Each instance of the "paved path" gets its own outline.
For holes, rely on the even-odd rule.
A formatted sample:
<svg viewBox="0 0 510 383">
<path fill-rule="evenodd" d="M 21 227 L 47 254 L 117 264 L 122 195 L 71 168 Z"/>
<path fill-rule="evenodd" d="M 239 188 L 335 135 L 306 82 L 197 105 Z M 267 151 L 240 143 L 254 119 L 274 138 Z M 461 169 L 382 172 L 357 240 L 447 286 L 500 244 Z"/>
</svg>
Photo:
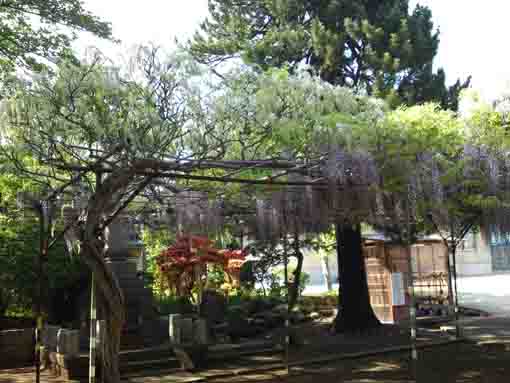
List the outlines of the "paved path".
<svg viewBox="0 0 510 383">
<path fill-rule="evenodd" d="M 497 343 L 503 345 L 508 344 L 510 347 L 510 316 L 499 316 L 468 319 L 461 321 L 464 335 L 468 338 L 483 343 Z"/>
<path fill-rule="evenodd" d="M 470 277 L 462 277 L 458 278 L 459 301 L 462 306 L 474 308 L 498 315 L 510 315 L 510 274 L 499 274 L 493 275 Z"/>
</svg>

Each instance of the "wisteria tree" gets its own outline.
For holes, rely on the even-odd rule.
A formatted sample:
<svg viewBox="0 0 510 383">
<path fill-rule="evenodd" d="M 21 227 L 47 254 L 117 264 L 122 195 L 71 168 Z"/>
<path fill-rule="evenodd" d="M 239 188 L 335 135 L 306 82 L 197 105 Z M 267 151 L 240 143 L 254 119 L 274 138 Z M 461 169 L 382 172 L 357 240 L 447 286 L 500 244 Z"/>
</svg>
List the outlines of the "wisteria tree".
<svg viewBox="0 0 510 383">
<path fill-rule="evenodd" d="M 134 60 L 130 73 L 118 73 L 98 54 L 89 62 L 79 66 L 63 63 L 56 74 L 37 77 L 30 86 L 20 84 L 14 97 L 4 103 L 2 114 L 2 160 L 4 168 L 52 188 L 69 189 L 79 182 L 82 195 L 82 210 L 66 227 L 66 236 L 79 247 L 79 255 L 94 274 L 100 306 L 106 314 L 107 329 L 104 377 L 107 382 L 119 382 L 118 357 L 120 335 L 124 320 L 123 296 L 116 279 L 105 265 L 105 230 L 115 217 L 157 177 L 166 171 L 170 174 L 188 171 L 204 160 L 214 160 L 222 156 L 229 135 L 218 127 L 210 127 L 207 117 L 207 95 L 203 94 L 195 79 L 202 73 L 185 57 L 176 54 L 162 61 L 154 50 L 142 49 Z M 165 185 L 168 190 L 176 192 L 178 188 L 170 182 Z"/>
<path fill-rule="evenodd" d="M 105 258 L 108 254 L 105 244 L 108 225 L 139 196 L 149 196 L 177 213 L 178 227 L 201 222 L 204 208 L 208 209 L 206 217 L 217 217 L 219 203 L 208 204 L 207 200 L 195 198 L 193 190 L 210 189 L 211 183 L 249 185 L 275 185 L 280 182 L 258 176 L 274 173 L 300 172 L 308 166 L 299 161 L 284 158 L 275 151 L 257 151 L 257 137 L 265 135 L 271 137 L 273 131 L 263 128 L 260 133 L 232 129 L 231 113 L 221 113 L 219 107 L 228 100 L 215 85 L 204 86 L 205 75 L 194 63 L 178 53 L 162 60 L 155 50 L 143 49 L 131 64 L 129 74 L 118 71 L 100 56 L 78 66 L 63 62 L 56 73 L 35 77 L 32 83 L 20 83 L 14 96 L 2 104 L 2 169 L 28 178 L 49 190 L 58 190 L 81 200 L 79 213 L 66 219 L 65 236 L 94 275 L 100 309 L 106 314 L 107 331 L 104 360 L 105 382 L 119 382 L 118 354 L 124 318 L 123 296 L 115 277 L 106 265 Z M 170 205 L 160 200 L 161 195 L 166 199 L 175 197 Z M 255 153 L 263 154 L 263 159 L 256 159 Z M 287 187 L 288 179 L 279 183 Z M 217 197 L 221 187 L 213 190 Z"/>
<path fill-rule="evenodd" d="M 279 223 L 265 222 L 263 230 L 259 230 L 264 236 L 274 225 L 273 235 L 280 236 L 284 233 L 316 233 L 329 230 L 332 223 L 338 225 L 339 241 L 337 248 L 339 260 L 339 278 L 342 284 L 342 309 L 337 322 L 339 331 L 355 331 L 379 324 L 370 304 L 362 253 L 360 224 L 372 213 L 369 188 L 377 184 L 377 175 L 374 169 L 374 164 L 365 148 L 366 134 L 370 135 L 369 128 L 384 117 L 386 109 L 384 103 L 372 98 L 357 96 L 349 89 L 331 85 L 305 72 L 290 75 L 284 70 L 273 70 L 258 76 L 248 71 L 236 77 L 220 105 L 237 132 L 249 132 L 251 140 L 239 145 L 241 157 L 260 156 L 267 158 L 282 156 L 303 162 L 301 173 L 297 178 L 286 171 L 265 175 L 269 180 L 312 180 L 318 182 L 313 189 L 323 191 L 314 207 L 307 211 L 303 202 L 306 187 L 296 185 L 282 190 L 274 189 L 269 202 L 260 205 L 264 210 L 273 209 L 279 212 Z"/>
</svg>

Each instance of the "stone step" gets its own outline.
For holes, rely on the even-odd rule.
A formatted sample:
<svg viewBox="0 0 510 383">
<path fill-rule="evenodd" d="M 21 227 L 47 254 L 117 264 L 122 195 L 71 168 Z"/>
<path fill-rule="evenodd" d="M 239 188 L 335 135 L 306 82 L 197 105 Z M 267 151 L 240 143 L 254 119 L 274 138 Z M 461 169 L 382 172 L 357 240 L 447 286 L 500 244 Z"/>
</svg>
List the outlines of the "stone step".
<svg viewBox="0 0 510 383">
<path fill-rule="evenodd" d="M 164 369 L 167 370 L 180 370 L 180 363 L 178 359 L 174 357 L 169 358 L 165 358 L 151 359 L 136 361 L 132 361 L 125 363 L 120 363 L 120 369 L 121 375 L 128 375 L 136 373 L 146 373 L 147 371 Z"/>
<path fill-rule="evenodd" d="M 181 371 L 181 364 L 170 345 L 167 344 L 163 346 L 126 350 L 120 352 L 119 357 L 120 371 L 123 376 L 135 376 L 150 375 L 150 371 L 157 371 L 161 370 L 170 371 Z M 271 346 L 269 342 L 252 342 L 244 344 L 211 345 L 207 356 L 208 364 L 212 368 L 222 366 L 224 362 L 240 361 L 241 360 L 247 363 L 258 361 L 262 358 L 275 357 L 282 352 Z M 77 379 L 86 377 L 88 372 L 88 354 L 82 353 L 78 359 L 73 361 L 73 378 Z"/>
<path fill-rule="evenodd" d="M 181 363 L 175 356 L 167 356 L 169 351 L 173 355 L 173 351 L 161 348 L 155 348 L 151 350 L 133 350 L 129 356 L 120 355 L 121 358 L 130 358 L 121 360 L 120 364 L 121 374 L 131 376 L 139 374 L 147 374 L 147 372 L 155 370 L 176 371 L 181 370 Z M 242 359 L 246 362 L 258 358 L 272 356 L 280 352 L 274 348 L 263 348 L 259 349 L 249 348 L 245 350 L 239 347 L 235 347 L 231 349 L 225 348 L 221 351 L 214 351 L 214 348 L 208 352 L 207 360 L 210 362 L 212 367 L 219 366 L 224 362 L 228 362 Z"/>
<path fill-rule="evenodd" d="M 221 353 L 216 353 L 210 352 L 208 356 L 208 360 L 216 362 L 226 360 L 234 360 L 242 358 L 245 359 L 256 358 L 266 356 L 273 355 L 281 353 L 281 351 L 274 348 L 264 348 L 264 349 L 236 351 L 233 350 Z"/>
<path fill-rule="evenodd" d="M 146 360 L 155 360 L 171 358 L 175 356 L 169 344 L 164 346 L 152 347 L 137 349 L 125 350 L 121 351 L 119 355 L 119 359 L 120 363 L 138 362 Z"/>
</svg>

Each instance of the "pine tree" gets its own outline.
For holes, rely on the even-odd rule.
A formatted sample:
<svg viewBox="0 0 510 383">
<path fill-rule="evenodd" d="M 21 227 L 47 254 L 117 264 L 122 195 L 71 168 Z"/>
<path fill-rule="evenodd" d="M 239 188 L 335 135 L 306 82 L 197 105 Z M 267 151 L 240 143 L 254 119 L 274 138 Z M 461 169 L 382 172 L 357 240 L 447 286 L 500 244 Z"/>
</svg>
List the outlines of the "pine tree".
<svg viewBox="0 0 510 383">
<path fill-rule="evenodd" d="M 202 24 L 200 32 L 192 39 L 190 49 L 201 62 L 213 65 L 234 57 L 242 57 L 245 61 L 259 65 L 262 69 L 285 66 L 292 70 L 301 64 L 307 64 L 330 83 L 349 87 L 388 99 L 392 105 L 405 104 L 411 105 L 428 101 L 438 102 L 445 108 L 457 109 L 459 92 L 469 85 L 469 80 L 457 83 L 450 88 L 446 87 L 444 71 L 433 72 L 432 63 L 439 45 L 439 31 L 434 29 L 430 8 L 418 5 L 410 14 L 408 0 L 209 0 L 210 17 Z"/>
<path fill-rule="evenodd" d="M 85 31 L 106 39 L 112 39 L 111 28 L 110 24 L 101 20 L 86 10 L 81 0 L 5 0 L 0 2 L 0 75 L 11 72 L 17 67 L 21 67 L 37 71 L 41 70 L 46 62 L 54 62 L 64 56 L 69 57 L 73 54 L 70 49 L 71 42 L 77 37 L 76 32 Z"/>
</svg>

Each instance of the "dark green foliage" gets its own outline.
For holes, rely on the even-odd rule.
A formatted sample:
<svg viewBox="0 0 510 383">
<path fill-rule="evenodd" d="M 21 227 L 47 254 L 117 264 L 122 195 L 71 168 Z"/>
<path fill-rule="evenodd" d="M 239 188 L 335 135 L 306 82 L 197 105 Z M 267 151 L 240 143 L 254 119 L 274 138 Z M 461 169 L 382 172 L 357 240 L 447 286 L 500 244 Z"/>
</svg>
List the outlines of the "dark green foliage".
<svg viewBox="0 0 510 383">
<path fill-rule="evenodd" d="M 76 38 L 76 32 L 81 31 L 90 32 L 100 37 L 109 39 L 112 37 L 110 24 L 102 21 L 84 9 L 82 1 L 78 0 L 5 0 L 0 2 L 0 76 L 10 72 L 17 66 L 22 66 L 34 70 L 41 70 L 45 61 L 54 62 L 60 58 L 73 56 L 70 50 L 71 41 Z"/>
<path fill-rule="evenodd" d="M 11 311 L 29 313 L 35 305 L 37 297 L 38 276 L 36 258 L 39 254 L 39 242 L 38 221 L 27 216 L 22 220 L 10 218 L 3 216 L 0 231 L 0 317 Z M 74 320 L 78 311 L 77 300 L 89 283 L 89 276 L 86 268 L 76 259 L 71 258 L 65 251 L 63 240 L 50 250 L 43 267 L 43 288 L 42 303 L 44 312 L 50 321 L 62 323 Z"/>
<path fill-rule="evenodd" d="M 459 91 L 469 85 L 469 80 L 447 89 L 443 70 L 433 73 L 432 65 L 439 43 L 439 31 L 434 29 L 430 8 L 418 5 L 410 14 L 408 0 L 365 0 L 361 1 L 343 0 L 209 0 L 209 7 L 211 15 L 202 25 L 202 34 L 197 34 L 190 44 L 191 51 L 201 61 L 210 65 L 220 63 L 227 59 L 240 56 L 247 62 L 258 64 L 264 70 L 273 67 L 289 66 L 291 71 L 301 64 L 307 64 L 325 80 L 331 83 L 346 86 L 387 98 L 392 105 L 403 103 L 410 105 L 427 101 L 436 101 L 446 108 L 457 109 Z"/>
<path fill-rule="evenodd" d="M 207 284 L 211 286 L 212 287 L 219 288 L 225 281 L 225 273 L 223 269 L 220 265 L 216 265 L 212 265 L 208 270 L 207 275 Z"/>
<path fill-rule="evenodd" d="M 262 287 L 264 295 L 268 295 L 272 297 L 280 297 L 289 295 L 290 307 L 294 306 L 297 302 L 298 298 L 301 294 L 310 280 L 310 276 L 302 271 L 303 254 L 301 250 L 303 246 L 308 246 L 309 241 L 304 239 L 289 238 L 277 242 L 263 241 L 255 241 L 248 247 L 249 253 L 260 259 L 252 263 L 251 267 L 244 269 L 242 278 L 246 280 L 252 280 L 259 283 Z M 275 268 L 282 268 L 285 264 L 285 257 L 289 263 L 292 258 L 296 259 L 297 267 L 288 267 L 288 275 L 289 291 L 286 291 L 285 284 L 284 270 L 275 270 Z"/>
<path fill-rule="evenodd" d="M 164 296 L 156 296 L 155 299 L 156 311 L 161 315 L 166 315 L 179 313 L 182 314 L 188 314 L 194 312 L 194 308 L 191 302 L 188 297 Z"/>
<path fill-rule="evenodd" d="M 38 294 L 38 277 L 37 258 L 40 252 L 40 228 L 38 219 L 30 209 L 20 210 L 16 203 L 17 192 L 24 190 L 37 191 L 37 186 L 21 179 L 15 175 L 4 172 L 0 177 L 0 316 L 16 314 L 30 315 L 35 305 Z M 45 314 L 50 321 L 60 323 L 73 321 L 78 311 L 78 299 L 90 285 L 90 274 L 78 258 L 71 258 L 65 248 L 64 240 L 59 240 L 52 246 L 43 264 L 43 277 L 42 306 Z M 56 231 L 63 228 L 55 227 Z"/>
<path fill-rule="evenodd" d="M 256 281 L 257 282 L 255 274 L 255 267 L 256 263 L 253 261 L 246 261 L 242 266 L 240 272 L 240 281 L 241 287 L 245 287 L 249 289 L 252 289 L 255 285 Z"/>
</svg>

